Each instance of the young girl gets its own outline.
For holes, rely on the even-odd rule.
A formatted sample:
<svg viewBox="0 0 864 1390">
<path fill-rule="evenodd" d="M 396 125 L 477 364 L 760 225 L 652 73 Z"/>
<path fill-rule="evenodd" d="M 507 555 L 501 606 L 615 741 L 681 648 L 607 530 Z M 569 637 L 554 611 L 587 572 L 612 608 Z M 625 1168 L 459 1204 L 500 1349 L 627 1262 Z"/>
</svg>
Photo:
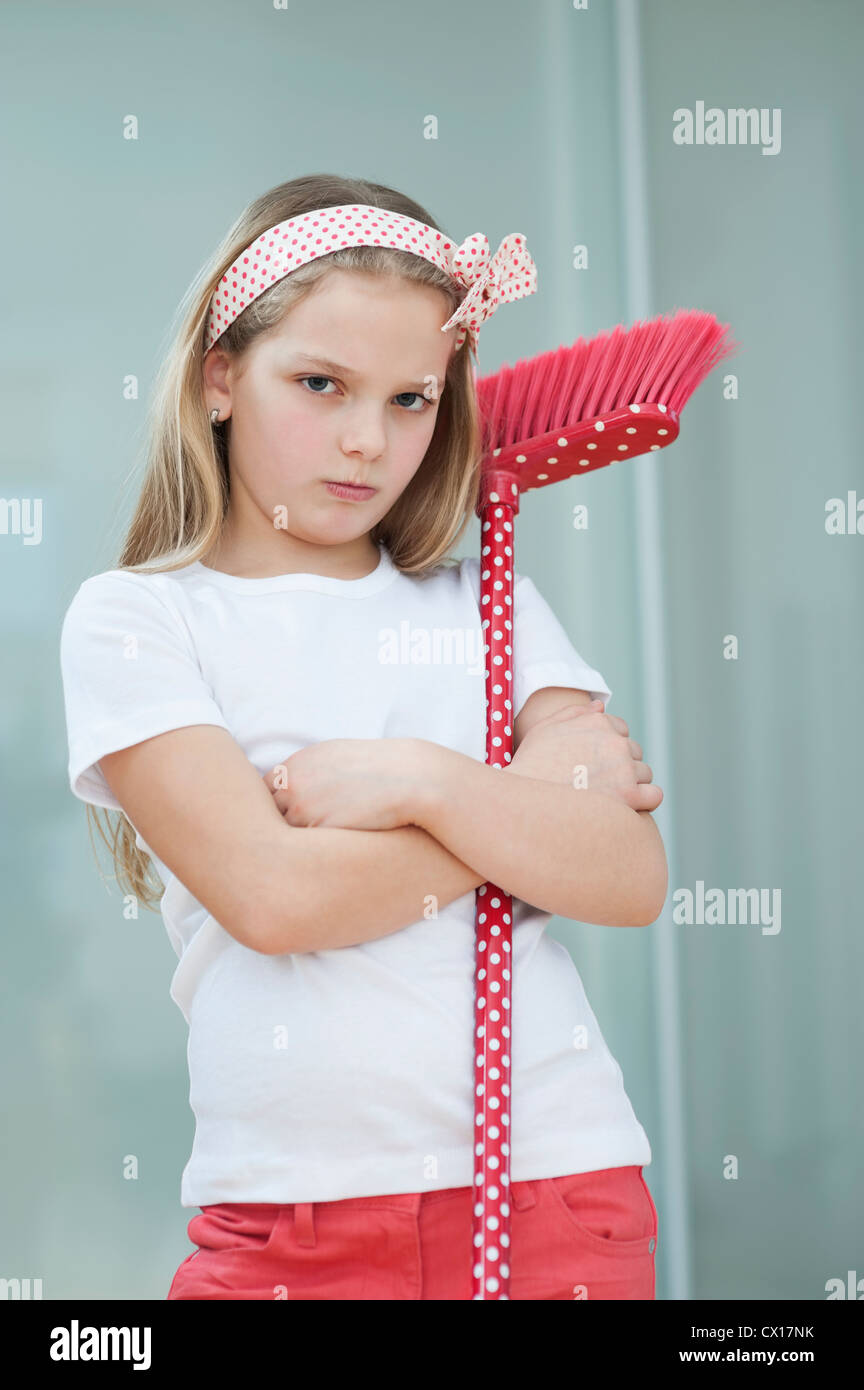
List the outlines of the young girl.
<svg viewBox="0 0 864 1390">
<path fill-rule="evenodd" d="M 611 696 L 602 676 L 582 659 L 530 578 L 514 574 L 514 757 L 504 770 L 485 765 L 485 693 L 479 562 L 443 563 L 475 512 L 481 453 L 473 363 L 478 325 L 498 303 L 494 282 L 478 280 L 476 235 L 457 251 L 423 207 L 387 186 L 317 174 L 282 184 L 251 204 L 191 286 L 156 392 L 148 471 L 117 568 L 84 580 L 65 613 L 61 643 L 71 791 L 87 803 L 121 813 L 111 843 L 119 882 L 148 907 L 157 901 L 178 960 L 170 994 L 186 1017 L 195 1143 L 180 1186 L 194 1249 L 174 1274 L 168 1299 L 471 1299 L 474 890 L 488 879 L 514 895 L 510 1297 L 518 1299 L 653 1299 L 657 1214 L 642 1172 L 652 1155 L 568 952 L 544 933 L 551 912 L 606 925 L 645 925 L 659 915 L 666 889 L 664 848 L 649 813 L 662 798 L 625 723 L 588 703 Z M 588 768 L 588 789 L 572 796 L 574 764 Z M 161 900 L 146 876 L 151 860 L 161 878 Z M 505 273 L 500 300 L 519 295 Z"/>
</svg>

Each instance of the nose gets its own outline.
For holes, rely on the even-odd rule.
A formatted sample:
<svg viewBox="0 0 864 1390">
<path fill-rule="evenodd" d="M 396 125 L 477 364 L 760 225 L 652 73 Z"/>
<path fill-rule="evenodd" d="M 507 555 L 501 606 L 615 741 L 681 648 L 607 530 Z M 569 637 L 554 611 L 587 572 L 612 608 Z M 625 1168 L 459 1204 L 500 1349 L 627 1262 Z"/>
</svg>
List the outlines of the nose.
<svg viewBox="0 0 864 1390">
<path fill-rule="evenodd" d="M 351 456 L 361 456 L 370 460 L 378 458 L 383 453 L 386 442 L 386 433 L 379 407 L 370 406 L 365 409 L 359 407 L 345 420 L 342 435 L 342 449 L 345 454 Z"/>
</svg>

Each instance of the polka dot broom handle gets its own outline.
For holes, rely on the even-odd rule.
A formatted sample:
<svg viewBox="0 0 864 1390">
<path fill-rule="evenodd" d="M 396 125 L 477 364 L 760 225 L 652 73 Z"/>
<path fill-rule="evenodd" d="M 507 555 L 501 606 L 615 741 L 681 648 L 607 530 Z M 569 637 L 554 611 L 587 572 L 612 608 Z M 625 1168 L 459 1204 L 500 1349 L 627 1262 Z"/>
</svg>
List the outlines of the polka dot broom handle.
<svg viewBox="0 0 864 1390">
<path fill-rule="evenodd" d="M 658 449 L 678 436 L 678 416 L 665 405 L 630 405 L 592 419 L 558 427 L 558 432 L 489 448 L 483 459 L 477 509 L 481 522 L 480 616 L 484 635 L 487 720 L 486 763 L 500 769 L 511 761 L 513 748 L 513 609 L 514 521 L 522 492 L 583 469 L 589 472 L 625 455 Z M 510 1274 L 511 1035 L 512 963 L 512 899 L 501 887 L 488 882 L 477 889 L 475 925 L 474 1083 L 472 1290 L 473 1299 L 508 1299 Z M 530 390 L 524 388 L 499 410 L 502 418 L 519 420 L 523 430 Z M 480 386 L 487 391 L 487 409 L 498 397 L 501 373 Z M 524 365 L 531 374 L 538 358 Z"/>
<path fill-rule="evenodd" d="M 474 1148 L 472 1255 L 472 1299 L 508 1299 L 510 1274 L 510 1173 L 512 933 L 512 897 L 489 881 L 476 890 L 475 940 L 474 1075 Z M 479 507 L 481 518 L 480 616 L 484 634 L 487 713 L 486 764 L 502 769 L 512 758 L 513 728 L 513 519 L 518 509 L 519 490 L 517 477 L 495 470 L 484 476 Z"/>
<path fill-rule="evenodd" d="M 482 521 L 480 610 L 486 648 L 487 764 L 501 769 L 511 760 L 513 736 L 513 522 L 522 492 L 670 445 L 678 436 L 679 414 L 692 392 L 717 363 L 736 349 L 713 314 L 679 309 L 669 320 L 663 316 L 541 354 L 478 380 L 478 406 L 483 425 L 484 451 L 476 510 Z M 477 889 L 475 930 L 474 1095 L 475 1100 L 472 1255 L 473 1299 L 509 1299 L 510 1219 L 511 1087 L 512 903 L 510 895 L 488 882 Z"/>
</svg>

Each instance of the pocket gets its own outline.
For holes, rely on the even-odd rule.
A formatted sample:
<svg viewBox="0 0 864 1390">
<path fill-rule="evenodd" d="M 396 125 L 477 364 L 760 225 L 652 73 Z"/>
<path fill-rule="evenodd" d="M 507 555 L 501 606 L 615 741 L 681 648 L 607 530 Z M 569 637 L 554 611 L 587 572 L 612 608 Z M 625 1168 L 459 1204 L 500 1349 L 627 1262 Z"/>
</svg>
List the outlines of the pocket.
<svg viewBox="0 0 864 1390">
<path fill-rule="evenodd" d="M 284 1217 L 291 1211 L 291 1207 L 275 1204 L 226 1203 L 205 1206 L 187 1225 L 187 1236 L 201 1250 L 214 1250 L 221 1254 L 243 1251 L 264 1252 L 272 1244 Z"/>
<path fill-rule="evenodd" d="M 654 1254 L 657 1237 L 657 1212 L 639 1166 L 629 1166 L 551 1178 L 545 1181 L 553 1201 L 572 1227 L 591 1249 L 614 1255 Z"/>
<path fill-rule="evenodd" d="M 644 1178 L 641 1166 L 639 1172 L 640 1181 L 643 1188 L 649 1204 L 652 1216 L 652 1234 L 655 1243 L 654 1247 L 656 1250 L 656 1244 L 658 1236 L 659 1220 L 657 1210 L 651 1193 Z"/>
</svg>

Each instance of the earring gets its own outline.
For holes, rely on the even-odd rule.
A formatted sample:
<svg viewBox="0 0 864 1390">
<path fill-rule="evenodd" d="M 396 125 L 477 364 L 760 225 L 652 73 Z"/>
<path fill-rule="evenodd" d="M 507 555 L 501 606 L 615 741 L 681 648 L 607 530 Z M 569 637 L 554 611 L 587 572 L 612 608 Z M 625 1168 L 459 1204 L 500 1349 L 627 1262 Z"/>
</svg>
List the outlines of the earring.
<svg viewBox="0 0 864 1390">
<path fill-rule="evenodd" d="M 211 410 L 210 415 L 211 426 L 218 422 L 219 418 L 219 409 L 218 407 Z"/>
</svg>

